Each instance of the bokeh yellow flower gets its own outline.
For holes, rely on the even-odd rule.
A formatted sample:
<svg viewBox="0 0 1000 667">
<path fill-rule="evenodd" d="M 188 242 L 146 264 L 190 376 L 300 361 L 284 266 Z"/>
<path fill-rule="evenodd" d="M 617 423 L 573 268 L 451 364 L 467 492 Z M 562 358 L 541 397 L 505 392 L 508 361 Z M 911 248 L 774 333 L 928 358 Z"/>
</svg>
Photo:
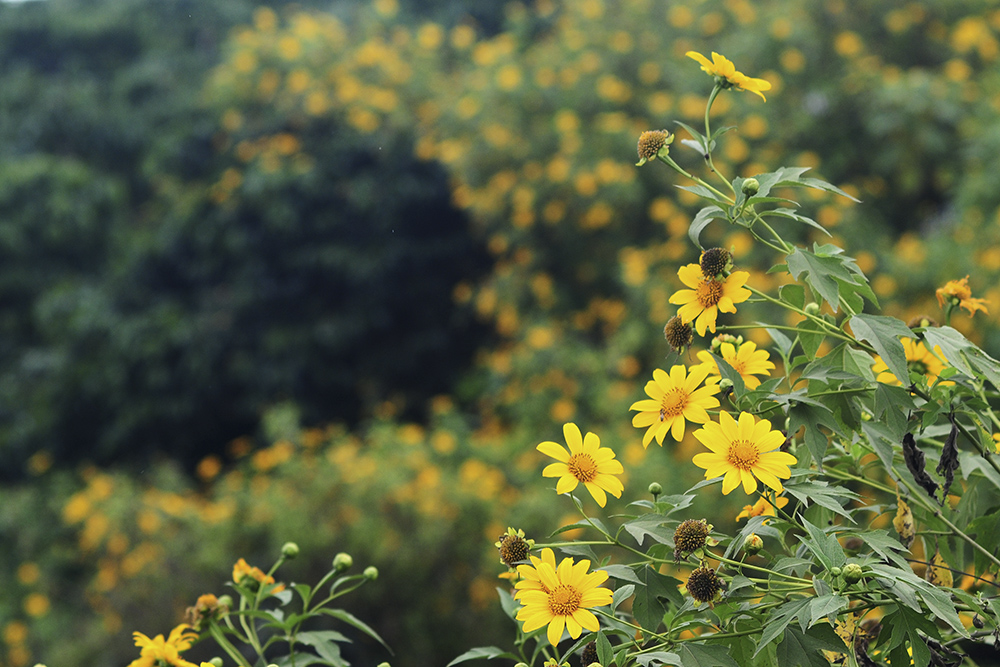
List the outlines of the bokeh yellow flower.
<svg viewBox="0 0 1000 667">
<path fill-rule="evenodd" d="M 702 70 L 711 75 L 721 77 L 725 82 L 724 87 L 734 87 L 739 90 L 745 90 L 756 94 L 766 101 L 762 91 L 771 90 L 771 84 L 766 80 L 749 77 L 735 69 L 735 64 L 716 52 L 712 52 L 712 62 L 696 51 L 688 51 L 685 55 L 699 62 Z"/>
<path fill-rule="evenodd" d="M 179 653 L 188 649 L 198 637 L 197 633 L 190 631 L 188 624 L 180 624 L 171 631 L 167 639 L 161 634 L 151 639 L 142 633 L 135 631 L 133 635 L 136 646 L 141 648 L 140 657 L 133 661 L 128 667 L 163 667 L 167 665 L 175 667 L 197 667 L 192 663 L 187 661 L 180 657 Z"/>
<path fill-rule="evenodd" d="M 514 596 L 523 605 L 516 615 L 517 620 L 524 622 L 523 631 L 527 633 L 547 625 L 547 638 L 553 646 L 557 645 L 565 629 L 573 639 L 578 638 L 584 629 L 595 632 L 600 629 L 598 618 L 587 609 L 611 604 L 613 591 L 600 586 L 608 577 L 607 573 L 600 570 L 589 572 L 590 561 L 585 559 L 575 563 L 572 558 L 565 558 L 556 567 L 551 549 L 543 549 L 542 558 L 530 557 L 532 565 L 518 565 L 518 571 L 525 580 L 515 585 L 517 590 Z"/>
<path fill-rule="evenodd" d="M 929 385 L 937 381 L 940 374 L 945 367 L 944 356 L 940 346 L 935 346 L 933 352 L 929 351 L 924 342 L 906 338 L 901 338 L 908 370 L 925 376 Z M 876 381 L 886 384 L 901 385 L 900 380 L 889 370 L 887 365 L 881 357 L 876 355 L 872 370 L 876 375 Z M 949 381 L 943 381 L 942 384 L 954 384 Z"/>
<path fill-rule="evenodd" d="M 771 429 L 771 422 L 765 419 L 758 419 L 748 412 L 741 412 L 738 421 L 726 412 L 720 412 L 719 422 L 709 422 L 694 433 L 695 437 L 712 452 L 698 453 L 692 460 L 695 465 L 705 469 L 705 478 L 723 477 L 723 494 L 728 494 L 741 484 L 748 495 L 754 493 L 758 489 L 757 479 L 780 494 L 784 490 L 780 480 L 790 478 L 789 466 L 795 464 L 797 460 L 793 455 L 777 450 L 785 441 L 784 433 Z"/>
<path fill-rule="evenodd" d="M 649 398 L 634 402 L 629 410 L 638 410 L 632 421 L 633 426 L 647 429 L 643 437 L 643 446 L 647 447 L 654 437 L 660 446 L 668 431 L 677 442 L 681 441 L 684 435 L 686 420 L 701 424 L 711 420 L 706 410 L 718 407 L 720 402 L 713 396 L 719 392 L 718 384 L 712 384 L 699 387 L 706 378 L 710 369 L 704 364 L 691 368 L 689 373 L 683 365 L 672 366 L 669 374 L 661 369 L 654 369 L 653 379 L 647 383 L 644 389 Z"/>
<path fill-rule="evenodd" d="M 732 342 L 722 342 L 719 348 L 720 356 L 736 370 L 742 378 L 747 389 L 755 389 L 761 384 L 756 375 L 768 376 L 775 366 L 769 359 L 769 353 L 765 350 L 758 350 L 755 342 L 749 341 L 741 344 L 738 351 Z M 709 368 L 710 376 L 721 377 L 716 360 L 710 352 L 706 350 L 698 352 L 697 357 Z"/>
<path fill-rule="evenodd" d="M 614 451 L 609 448 L 601 447 L 599 438 L 596 434 L 589 432 L 584 437 L 576 423 L 566 423 L 563 428 L 564 437 L 569 448 L 568 452 L 563 446 L 551 441 L 542 442 L 536 447 L 540 451 L 558 461 L 545 467 L 542 474 L 546 477 L 559 477 L 556 489 L 557 493 L 561 494 L 573 491 L 582 482 L 598 504 L 603 508 L 606 504 L 606 492 L 620 498 L 624 487 L 615 475 L 622 474 L 624 470 L 620 462 L 616 460 Z"/>
<path fill-rule="evenodd" d="M 744 518 L 749 518 L 759 516 L 776 516 L 776 511 L 775 506 L 780 509 L 787 505 L 790 500 L 784 496 L 779 496 L 776 500 L 775 505 L 772 505 L 766 498 L 762 496 L 752 505 L 745 505 L 740 513 L 736 517 L 737 522 Z"/>
<path fill-rule="evenodd" d="M 749 277 L 749 272 L 736 270 L 722 280 L 704 275 L 699 264 L 688 264 L 678 269 L 678 276 L 689 289 L 681 289 L 670 296 L 669 303 L 682 306 L 678 309 L 678 314 L 686 324 L 694 321 L 696 332 L 703 337 L 707 329 L 715 334 L 718 312 L 736 313 L 736 304 L 746 301 L 752 293 L 744 287 Z"/>
<path fill-rule="evenodd" d="M 978 309 L 988 314 L 985 304 L 988 303 L 985 299 L 973 298 L 968 282 L 968 275 L 962 279 L 948 281 L 943 287 L 936 289 L 936 296 L 940 307 L 945 308 L 949 305 L 954 308 L 955 304 L 968 311 L 969 315 L 973 316 Z"/>
</svg>

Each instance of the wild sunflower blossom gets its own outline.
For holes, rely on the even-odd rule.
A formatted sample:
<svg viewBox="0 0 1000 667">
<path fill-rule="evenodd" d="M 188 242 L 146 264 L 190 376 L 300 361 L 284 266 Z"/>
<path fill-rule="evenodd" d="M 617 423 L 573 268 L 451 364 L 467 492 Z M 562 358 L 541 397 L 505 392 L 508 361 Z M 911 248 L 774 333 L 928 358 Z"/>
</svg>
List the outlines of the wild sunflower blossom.
<svg viewBox="0 0 1000 667">
<path fill-rule="evenodd" d="M 177 667 L 198 667 L 194 664 L 180 657 L 180 652 L 187 650 L 198 637 L 197 633 L 193 632 L 187 624 L 180 624 L 171 630 L 169 636 L 165 640 L 161 633 L 152 639 L 142 633 L 137 631 L 133 633 L 135 645 L 141 648 L 140 657 L 130 663 L 128 667 L 162 667 L 166 665 Z"/>
<path fill-rule="evenodd" d="M 749 518 L 759 516 L 776 516 L 776 507 L 780 509 L 786 506 L 790 500 L 784 496 L 777 497 L 775 505 L 772 505 L 766 498 L 762 496 L 752 505 L 745 505 L 742 510 L 736 517 L 737 521 L 745 518 Z"/>
<path fill-rule="evenodd" d="M 929 386 L 934 384 L 946 366 L 943 353 L 940 346 L 935 346 L 932 353 L 923 342 L 904 337 L 901 340 L 907 365 L 908 371 L 918 373 L 926 377 Z M 876 355 L 872 370 L 876 375 L 876 381 L 886 384 L 901 385 L 900 380 L 889 370 L 888 366 L 880 356 Z M 942 384 L 954 384 L 949 381 L 942 381 Z"/>
<path fill-rule="evenodd" d="M 623 489 L 622 483 L 615 475 L 623 474 L 624 470 L 620 462 L 616 460 L 614 451 L 609 448 L 601 447 L 599 438 L 596 434 L 588 432 L 584 438 L 578 426 L 573 423 L 566 423 L 563 428 L 563 434 L 570 451 L 555 442 L 545 441 L 536 446 L 538 450 L 558 461 L 545 467 L 542 474 L 546 477 L 559 477 L 556 488 L 558 494 L 568 493 L 574 490 L 582 482 L 598 504 L 603 508 L 606 504 L 606 492 L 620 499 Z"/>
<path fill-rule="evenodd" d="M 668 431 L 677 442 L 684 438 L 686 420 L 701 424 L 710 420 L 707 410 L 719 407 L 719 400 L 713 396 L 719 392 L 718 384 L 712 384 L 699 387 L 707 377 L 710 369 L 704 365 L 695 366 L 688 371 L 683 365 L 674 365 L 669 374 L 660 369 L 653 370 L 653 379 L 647 383 L 644 389 L 649 398 L 632 403 L 630 410 L 640 411 L 631 419 L 634 427 L 647 429 L 643 437 L 643 446 L 647 447 L 654 437 L 661 446 Z"/>
<path fill-rule="evenodd" d="M 769 376 L 775 366 L 769 359 L 769 353 L 765 350 L 758 350 L 755 342 L 749 341 L 741 344 L 737 351 L 735 345 L 729 342 L 723 342 L 719 347 L 720 356 L 738 372 L 743 380 L 746 388 L 751 390 L 756 388 L 762 383 L 755 375 Z M 711 376 L 721 377 L 717 362 L 709 351 L 699 351 L 697 357 L 708 367 Z M 713 380 L 710 376 L 709 381 Z"/>
<path fill-rule="evenodd" d="M 734 271 L 722 280 L 704 275 L 699 264 L 688 264 L 678 269 L 678 277 L 689 289 L 681 289 L 670 296 L 669 303 L 682 306 L 678 309 L 678 314 L 684 323 L 694 322 L 697 333 L 701 336 L 705 335 L 706 329 L 715 334 L 718 312 L 736 313 L 736 304 L 746 301 L 752 293 L 744 286 L 749 278 L 749 273 L 745 271 Z"/>
<path fill-rule="evenodd" d="M 712 52 L 712 62 L 696 51 L 688 51 L 685 55 L 695 60 L 701 64 L 701 69 L 710 75 L 720 77 L 724 82 L 723 87 L 733 87 L 739 90 L 745 90 L 756 94 L 766 101 L 762 91 L 771 90 L 771 84 L 766 80 L 750 77 L 736 70 L 734 63 L 716 52 Z"/>
<path fill-rule="evenodd" d="M 600 629 L 599 620 L 587 609 L 611 604 L 613 595 L 612 591 L 600 586 L 609 577 L 602 569 L 589 573 L 590 561 L 585 559 L 575 563 L 572 558 L 565 558 L 556 567 L 554 555 L 550 549 L 543 549 L 541 558 L 531 556 L 531 565 L 521 565 L 517 568 L 524 580 L 516 584 L 514 597 L 523 604 L 515 619 L 524 622 L 523 631 L 527 633 L 547 625 L 547 637 L 551 645 L 556 647 L 565 629 L 573 639 L 577 639 L 584 629 L 595 632 Z"/>
<path fill-rule="evenodd" d="M 737 420 L 725 412 L 721 412 L 719 422 L 709 422 L 694 433 L 695 437 L 711 451 L 697 454 L 692 460 L 695 465 L 705 469 L 705 478 L 723 477 L 722 494 L 728 494 L 741 484 L 748 495 L 754 493 L 758 489 L 757 479 L 780 494 L 784 490 L 780 480 L 790 478 L 790 466 L 798 461 L 793 455 L 776 450 L 785 442 L 785 437 L 780 431 L 772 430 L 770 421 L 756 418 L 748 412 L 742 412 Z"/>
<path fill-rule="evenodd" d="M 940 307 L 944 308 L 950 304 L 952 308 L 956 305 L 968 311 L 969 315 L 973 316 L 978 309 L 988 314 L 985 304 L 989 303 L 984 299 L 973 297 L 968 283 L 969 275 L 959 280 L 950 280 L 943 287 L 936 289 L 936 296 Z"/>
</svg>

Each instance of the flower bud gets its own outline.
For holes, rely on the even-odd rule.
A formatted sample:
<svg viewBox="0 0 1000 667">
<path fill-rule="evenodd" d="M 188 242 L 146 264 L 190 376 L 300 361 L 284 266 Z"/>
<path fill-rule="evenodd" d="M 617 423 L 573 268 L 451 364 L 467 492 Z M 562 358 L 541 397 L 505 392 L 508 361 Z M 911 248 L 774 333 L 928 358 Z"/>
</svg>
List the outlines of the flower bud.
<svg viewBox="0 0 1000 667">
<path fill-rule="evenodd" d="M 834 566 L 829 569 L 830 574 L 834 577 L 840 576 L 842 574 L 842 570 L 840 567 Z"/>
<path fill-rule="evenodd" d="M 981 629 L 985 627 L 985 623 L 981 616 L 978 613 L 973 616 L 972 622 L 974 627 L 978 629 Z"/>
<path fill-rule="evenodd" d="M 214 667 L 223 667 L 224 663 L 223 659 L 217 656 L 207 661 Z"/>
<path fill-rule="evenodd" d="M 529 667 L 526 663 L 522 662 L 519 662 L 515 664 L 514 667 Z"/>
<path fill-rule="evenodd" d="M 376 667 L 390 667 L 390 663 L 386 662 L 381 662 L 383 663 L 378 663 L 380 664 Z"/>
<path fill-rule="evenodd" d="M 233 600 L 231 596 L 227 595 L 223 595 L 218 597 L 218 607 L 232 608 L 233 604 Z"/>
<path fill-rule="evenodd" d="M 662 486 L 656 482 L 651 482 L 648 487 L 648 492 L 655 498 L 660 495 L 663 491 Z"/>
<path fill-rule="evenodd" d="M 741 188 L 744 195 L 748 197 L 756 195 L 759 191 L 759 181 L 755 178 L 749 178 L 744 180 Z"/>
<path fill-rule="evenodd" d="M 845 581 L 849 584 L 856 583 L 862 579 L 863 575 L 862 567 L 856 563 L 850 563 L 845 565 L 842 571 L 842 575 Z"/>
<path fill-rule="evenodd" d="M 754 555 L 760 552 L 763 547 L 763 542 L 762 538 L 754 533 L 752 533 L 745 538 L 743 547 L 743 551 L 749 555 Z"/>
<path fill-rule="evenodd" d="M 374 580 L 378 578 L 379 574 L 377 567 L 372 566 L 367 566 L 363 572 L 364 577 L 369 580 Z"/>
<path fill-rule="evenodd" d="M 819 315 L 820 311 L 820 307 L 816 302 L 811 302 L 805 305 L 804 310 L 807 314 L 814 316 Z"/>
<path fill-rule="evenodd" d="M 724 378 L 719 381 L 718 385 L 720 389 L 720 392 L 724 394 L 727 393 L 733 389 L 734 384 L 732 380 L 728 378 Z"/>
<path fill-rule="evenodd" d="M 335 557 L 332 563 L 333 567 L 336 571 L 341 572 L 348 570 L 353 566 L 353 558 L 348 553 L 340 552 Z"/>
<path fill-rule="evenodd" d="M 292 559 L 296 558 L 299 554 L 300 550 L 298 545 L 294 542 L 287 542 L 281 547 L 281 552 L 284 557 L 288 559 Z"/>
</svg>

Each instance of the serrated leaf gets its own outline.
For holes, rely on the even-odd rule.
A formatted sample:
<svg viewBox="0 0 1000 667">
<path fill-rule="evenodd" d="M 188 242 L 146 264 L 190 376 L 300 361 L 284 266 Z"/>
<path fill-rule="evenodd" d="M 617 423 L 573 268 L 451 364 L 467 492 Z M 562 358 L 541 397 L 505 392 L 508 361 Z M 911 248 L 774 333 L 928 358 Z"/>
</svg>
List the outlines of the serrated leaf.
<svg viewBox="0 0 1000 667">
<path fill-rule="evenodd" d="M 685 642 L 678 647 L 678 652 L 680 656 L 680 664 L 684 667 L 740 667 L 732 658 L 726 648 L 722 646 Z"/>
<path fill-rule="evenodd" d="M 507 652 L 495 646 L 473 648 L 465 652 L 448 663 L 447 667 L 471 660 L 478 659 L 487 659 L 504 658 L 518 661 L 519 657 L 513 653 Z"/>
<path fill-rule="evenodd" d="M 801 215 L 790 209 L 784 208 L 776 208 L 760 215 L 767 216 L 773 215 L 793 220 L 814 228 L 822 232 L 828 236 L 832 236 L 832 234 L 816 221 L 809 217 Z"/>
<path fill-rule="evenodd" d="M 780 354 L 784 357 L 788 357 L 791 352 L 793 343 L 792 339 L 787 336 L 780 331 L 775 329 L 764 327 L 768 334 L 774 342 L 778 349 Z"/>
<path fill-rule="evenodd" d="M 851 328 L 857 338 L 870 344 L 886 363 L 890 371 L 898 379 L 906 385 L 909 376 L 904 348 L 899 339 L 903 337 L 914 337 L 912 330 L 907 327 L 905 323 L 897 318 L 864 314 L 857 314 L 850 319 Z"/>
<path fill-rule="evenodd" d="M 769 618 L 765 624 L 753 656 L 755 657 L 769 644 L 783 632 L 791 622 L 807 611 L 812 598 L 806 598 L 789 601 L 776 608 L 770 619 Z"/>
<path fill-rule="evenodd" d="M 617 564 L 611 564 L 597 568 L 607 572 L 611 578 L 632 582 L 640 585 L 643 583 L 635 573 L 633 568 L 625 565 Z"/>
<path fill-rule="evenodd" d="M 808 538 L 804 536 L 799 536 L 800 541 L 810 549 L 827 569 L 834 567 L 842 567 L 846 562 L 846 556 L 841 545 L 835 537 L 826 533 L 821 529 L 803 518 L 803 525 L 808 534 Z"/>
<path fill-rule="evenodd" d="M 676 578 L 660 574 L 647 565 L 638 575 L 645 585 L 637 589 L 633 602 L 632 612 L 635 618 L 644 629 L 654 631 L 660 624 L 666 609 L 665 600 L 678 606 L 684 604 L 677 587 L 680 583 Z"/>
<path fill-rule="evenodd" d="M 993 358 L 969 341 L 959 331 L 947 326 L 929 328 L 924 331 L 923 336 L 930 350 L 939 345 L 946 360 L 951 364 L 964 372 L 971 377 L 974 375 L 973 369 L 983 374 L 995 388 L 1000 389 L 1000 362 Z"/>
<path fill-rule="evenodd" d="M 671 665 L 678 666 L 683 665 L 681 657 L 676 653 L 661 651 L 652 652 L 641 654 L 636 656 L 636 663 L 645 667 L 654 667 L 657 665 Z M 609 663 L 600 663 L 603 664 L 611 664 Z"/>
<path fill-rule="evenodd" d="M 348 663 L 341 658 L 340 647 L 332 640 L 325 638 L 328 633 L 333 631 L 316 631 L 314 632 L 300 632 L 297 636 L 298 641 L 313 648 L 321 659 L 336 667 L 347 667 Z"/>
<path fill-rule="evenodd" d="M 844 509 L 843 502 L 858 499 L 857 494 L 842 487 L 831 487 L 827 482 L 811 481 L 805 481 L 785 485 L 786 492 L 807 506 L 815 504 L 832 511 L 844 517 L 853 522 L 854 521 L 849 512 Z"/>
<path fill-rule="evenodd" d="M 849 601 L 846 597 L 836 594 L 832 594 L 821 595 L 812 599 L 809 610 L 810 616 L 809 627 L 815 625 L 818 621 L 838 612 L 846 607 Z"/>
<path fill-rule="evenodd" d="M 829 667 L 829 663 L 823 655 L 822 651 L 843 652 L 844 646 L 828 624 L 811 628 L 808 632 L 803 632 L 794 627 L 786 628 L 783 640 L 777 647 L 777 664 L 781 667 Z"/>
<path fill-rule="evenodd" d="M 610 665 L 613 659 L 613 648 L 610 643 L 604 632 L 599 631 L 596 636 L 595 642 L 596 646 L 595 646 L 600 664 L 605 665 Z"/>
<path fill-rule="evenodd" d="M 375 630 L 349 612 L 339 609 L 323 608 L 318 611 L 333 617 L 354 627 L 377 641 L 392 655 L 392 651 L 389 647 Z"/>
<path fill-rule="evenodd" d="M 927 667 L 930 661 L 930 652 L 919 631 L 934 637 L 939 637 L 935 624 L 907 607 L 897 605 L 895 609 L 884 616 L 882 620 L 883 632 L 887 629 L 891 631 L 889 639 L 885 646 L 885 650 L 891 650 L 896 647 L 904 647 L 901 656 L 907 656 L 906 647 L 912 647 L 912 659 L 915 667 Z M 897 658 L 890 653 L 893 667 L 897 667 Z M 909 665 L 909 656 L 906 661 Z"/>
<path fill-rule="evenodd" d="M 673 530 L 664 527 L 664 525 L 670 522 L 666 517 L 658 515 L 651 515 L 647 514 L 627 522 L 622 526 L 637 542 L 641 547 L 646 536 L 650 537 L 654 540 L 663 544 L 672 544 L 672 538 Z"/>
</svg>

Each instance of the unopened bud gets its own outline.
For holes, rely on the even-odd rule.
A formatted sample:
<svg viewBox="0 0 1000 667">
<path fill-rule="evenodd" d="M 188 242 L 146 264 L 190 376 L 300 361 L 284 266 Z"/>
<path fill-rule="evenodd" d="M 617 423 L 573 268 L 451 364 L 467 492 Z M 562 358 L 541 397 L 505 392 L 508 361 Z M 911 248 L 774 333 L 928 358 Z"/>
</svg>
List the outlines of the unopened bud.
<svg viewBox="0 0 1000 667">
<path fill-rule="evenodd" d="M 759 191 L 759 181 L 755 178 L 749 178 L 744 180 L 741 188 L 744 195 L 750 197 L 756 195 Z"/>
<path fill-rule="evenodd" d="M 806 314 L 814 316 L 819 315 L 820 311 L 820 307 L 816 302 L 811 302 L 806 304 L 804 308 Z"/>
<path fill-rule="evenodd" d="M 227 595 L 218 596 L 217 603 L 219 607 L 232 608 L 233 604 L 233 600 L 231 596 Z"/>
<path fill-rule="evenodd" d="M 208 662 L 215 667 L 223 667 L 224 663 L 223 659 L 217 656 L 212 658 Z"/>
<path fill-rule="evenodd" d="M 849 584 L 856 583 L 862 579 L 863 575 L 862 567 L 856 563 L 848 563 L 842 570 L 842 574 L 845 581 Z"/>
<path fill-rule="evenodd" d="M 648 492 L 655 497 L 654 499 L 661 494 L 663 490 L 661 485 L 656 482 L 651 482 L 648 487 Z"/>
<path fill-rule="evenodd" d="M 834 577 L 840 576 L 843 570 L 839 567 L 835 566 L 829 569 L 830 574 Z"/>
<path fill-rule="evenodd" d="M 743 549 L 748 555 L 754 555 L 760 552 L 763 547 L 763 542 L 762 538 L 754 533 L 752 533 L 746 537 L 744 542 Z"/>
<path fill-rule="evenodd" d="M 353 566 L 353 559 L 351 555 L 340 551 L 334 558 L 332 564 L 334 569 L 340 573 L 349 569 Z"/>
<path fill-rule="evenodd" d="M 284 557 L 288 559 L 294 559 L 299 555 L 300 551 L 299 546 L 294 542 L 287 542 L 281 547 L 281 552 Z"/>
<path fill-rule="evenodd" d="M 378 663 L 380 664 L 376 667 L 390 667 L 390 663 L 386 662 L 381 662 L 383 663 Z"/>
<path fill-rule="evenodd" d="M 378 569 L 373 566 L 368 566 L 363 572 L 364 577 L 369 580 L 374 580 L 378 578 L 379 574 Z"/>
</svg>

